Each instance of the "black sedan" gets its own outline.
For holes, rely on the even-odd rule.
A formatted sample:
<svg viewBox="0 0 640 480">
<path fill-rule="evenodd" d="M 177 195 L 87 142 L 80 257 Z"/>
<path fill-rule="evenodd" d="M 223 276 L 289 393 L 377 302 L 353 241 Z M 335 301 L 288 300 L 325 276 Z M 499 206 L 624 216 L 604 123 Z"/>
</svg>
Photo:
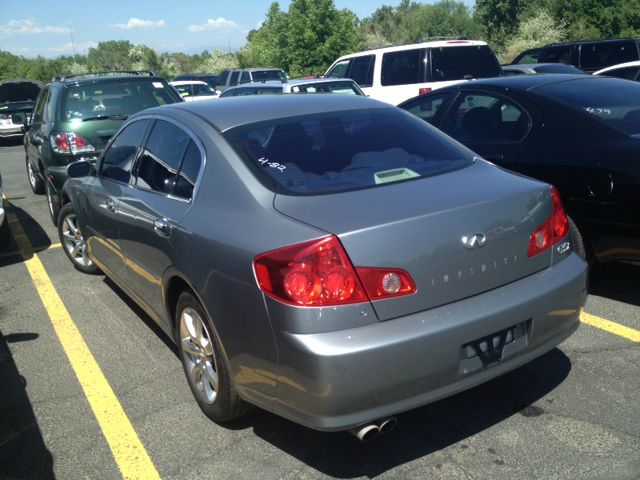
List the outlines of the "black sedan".
<svg viewBox="0 0 640 480">
<path fill-rule="evenodd" d="M 619 79 L 557 74 L 553 75 L 529 75 L 481 80 L 452 86 L 403 102 L 399 106 L 439 128 L 485 158 L 501 166 L 556 185 L 572 218 L 575 237 L 584 244 L 584 254 L 590 261 L 617 261 L 640 262 L 640 98 L 640 84 Z"/>
</svg>

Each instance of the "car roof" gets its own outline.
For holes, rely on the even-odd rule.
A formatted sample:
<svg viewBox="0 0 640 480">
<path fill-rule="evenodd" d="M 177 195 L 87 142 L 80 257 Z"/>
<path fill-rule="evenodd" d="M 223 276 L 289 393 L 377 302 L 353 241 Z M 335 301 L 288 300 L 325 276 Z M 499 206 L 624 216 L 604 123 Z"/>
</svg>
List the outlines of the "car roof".
<svg viewBox="0 0 640 480">
<path fill-rule="evenodd" d="M 180 80 L 176 81 L 172 81 L 168 83 L 173 86 L 192 85 L 208 85 L 206 82 L 198 80 Z"/>
<path fill-rule="evenodd" d="M 509 76 L 475 80 L 454 85 L 450 87 L 444 87 L 449 90 L 473 88 L 478 87 L 486 87 L 504 89 L 521 90 L 519 91 L 532 90 L 547 85 L 571 81 L 597 81 L 600 79 L 591 75 L 577 74 L 557 74 L 552 74 L 523 75 L 515 76 Z M 439 89 L 434 91 L 435 94 L 440 91 Z"/>
<path fill-rule="evenodd" d="M 355 83 L 355 81 L 349 78 L 339 77 L 329 77 L 325 78 L 301 79 L 290 79 L 287 83 L 292 85 L 309 84 L 332 83 L 338 81 L 343 81 L 351 83 Z"/>
<path fill-rule="evenodd" d="M 600 75 L 609 71 L 614 70 L 621 68 L 632 67 L 636 67 L 640 66 L 640 60 L 636 60 L 636 61 L 627 62 L 614 65 L 604 68 L 593 73 L 593 75 Z"/>
<path fill-rule="evenodd" d="M 229 98 L 221 98 L 213 102 L 182 102 L 144 110 L 140 115 L 151 114 L 162 114 L 171 115 L 173 110 L 189 112 L 205 120 L 219 130 L 223 132 L 234 127 L 263 121 L 280 119 L 302 115 L 326 113 L 349 110 L 359 110 L 381 108 L 396 108 L 388 104 L 361 96 L 331 95 L 254 95 Z"/>
<path fill-rule="evenodd" d="M 143 81 L 147 80 L 158 81 L 165 81 L 162 77 L 156 76 L 153 72 L 147 71 L 143 72 L 132 71 L 128 72 L 108 72 L 88 73 L 76 75 L 70 75 L 54 77 L 50 83 L 61 83 L 65 85 L 72 84 L 98 83 L 124 79 L 136 81 Z"/>
<path fill-rule="evenodd" d="M 282 69 L 281 68 L 273 67 L 250 67 L 252 68 L 247 68 L 235 69 L 233 70 L 242 71 L 252 72 L 257 71 L 282 71 Z"/>
<path fill-rule="evenodd" d="M 367 55 L 378 53 L 383 53 L 402 51 L 411 49 L 426 48 L 452 47 L 477 46 L 487 45 L 487 43 L 483 41 L 460 39 L 452 39 L 450 40 L 446 40 L 430 41 L 411 44 L 397 45 L 361 51 L 341 56 L 337 61 L 343 59 L 350 58 L 358 56 Z"/>
</svg>

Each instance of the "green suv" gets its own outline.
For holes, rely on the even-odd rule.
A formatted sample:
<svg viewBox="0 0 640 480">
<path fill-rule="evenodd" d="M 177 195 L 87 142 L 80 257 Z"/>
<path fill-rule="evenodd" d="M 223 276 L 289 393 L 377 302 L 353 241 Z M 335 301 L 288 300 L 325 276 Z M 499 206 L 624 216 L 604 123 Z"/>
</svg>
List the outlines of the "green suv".
<svg viewBox="0 0 640 480">
<path fill-rule="evenodd" d="M 155 76 L 152 72 L 124 72 L 120 71 L 56 77 L 39 94 L 24 142 L 26 154 L 26 166 L 28 181 L 34 193 L 46 193 L 51 217 L 55 225 L 61 205 L 60 191 L 67 177 L 66 168 L 68 164 L 81 159 L 95 161 L 112 136 L 129 116 L 143 109 L 183 101 L 182 97 L 163 78 Z"/>
</svg>

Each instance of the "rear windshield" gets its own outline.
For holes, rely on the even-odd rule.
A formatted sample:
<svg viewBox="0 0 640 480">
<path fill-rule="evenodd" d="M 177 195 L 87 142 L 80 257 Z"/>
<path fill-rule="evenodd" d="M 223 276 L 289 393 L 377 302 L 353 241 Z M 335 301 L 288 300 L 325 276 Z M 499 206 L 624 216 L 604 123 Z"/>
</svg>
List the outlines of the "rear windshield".
<svg viewBox="0 0 640 480">
<path fill-rule="evenodd" d="M 563 103 L 588 114 L 617 130 L 628 135 L 635 135 L 640 134 L 640 83 L 605 77 L 597 78 L 592 77 L 587 79 L 556 83 L 540 87 L 535 90 L 538 94 Z"/>
<path fill-rule="evenodd" d="M 61 109 L 63 120 L 80 119 L 84 121 L 90 119 L 106 117 L 126 117 L 143 109 L 181 101 L 174 89 L 159 80 L 138 81 L 123 81 L 104 83 L 92 83 L 65 87 L 63 95 Z"/>
<path fill-rule="evenodd" d="M 432 81 L 441 81 L 460 80 L 466 78 L 483 78 L 499 76 L 501 73 L 501 67 L 496 57 L 490 48 L 485 45 L 478 46 L 450 47 L 431 48 L 431 69 Z"/>
<path fill-rule="evenodd" d="M 224 135 L 262 182 L 277 192 L 292 194 L 317 194 L 360 189 L 436 175 L 462 168 L 471 164 L 474 157 L 447 137 L 424 122 L 398 109 L 383 108 L 361 111 L 349 111 L 310 115 L 258 123 L 232 129 Z"/>
<path fill-rule="evenodd" d="M 277 70 L 266 70 L 262 71 L 252 71 L 253 82 L 274 81 L 279 81 L 283 82 L 286 81 L 286 76 L 283 71 Z"/>
<path fill-rule="evenodd" d="M 330 82 L 306 83 L 291 86 L 291 92 L 296 93 L 327 93 L 344 94 L 365 96 L 364 94 L 354 82 L 348 81 L 334 81 Z"/>
</svg>

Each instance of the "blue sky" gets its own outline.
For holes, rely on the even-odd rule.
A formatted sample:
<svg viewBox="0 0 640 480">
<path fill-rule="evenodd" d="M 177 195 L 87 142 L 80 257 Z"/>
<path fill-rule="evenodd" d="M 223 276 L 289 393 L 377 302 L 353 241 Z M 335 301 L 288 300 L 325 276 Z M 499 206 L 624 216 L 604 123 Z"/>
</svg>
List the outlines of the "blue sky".
<svg viewBox="0 0 640 480">
<path fill-rule="evenodd" d="M 113 40 L 127 40 L 134 44 L 144 44 L 161 52 L 181 51 L 190 54 L 220 48 L 236 50 L 245 44 L 247 33 L 258 26 L 264 19 L 272 0 L 240 0 L 230 1 L 194 0 L 102 0 L 98 2 L 91 0 L 25 0 L 0 0 L 0 49 L 19 55 L 30 57 L 41 55 L 51 58 L 76 52 L 86 54 L 87 50 L 102 41 Z M 383 4 L 396 6 L 401 0 L 333 0 L 337 8 L 349 8 L 361 18 L 367 17 Z M 288 10 L 290 0 L 281 0 L 280 5 L 282 10 Z M 464 0 L 467 5 L 472 6 L 474 0 Z"/>
</svg>

